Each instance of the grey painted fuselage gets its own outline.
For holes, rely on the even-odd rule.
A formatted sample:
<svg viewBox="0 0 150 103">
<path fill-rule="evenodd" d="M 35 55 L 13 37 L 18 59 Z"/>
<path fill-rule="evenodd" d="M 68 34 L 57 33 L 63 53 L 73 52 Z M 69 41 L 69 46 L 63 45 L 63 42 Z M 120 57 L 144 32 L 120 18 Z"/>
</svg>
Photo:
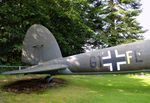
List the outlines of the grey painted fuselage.
<svg viewBox="0 0 150 103">
<path fill-rule="evenodd" d="M 69 67 L 63 70 L 58 70 L 58 73 L 65 74 L 70 74 L 74 73 L 76 74 L 80 73 L 90 74 L 97 72 L 98 73 L 108 72 L 112 73 L 115 72 L 130 71 L 146 69 L 149 69 L 150 67 L 150 41 L 149 40 L 143 41 L 128 44 L 112 47 L 98 50 L 94 51 L 71 56 L 63 58 L 59 58 L 42 64 L 43 66 L 55 64 L 64 64 L 68 66 Z"/>
</svg>

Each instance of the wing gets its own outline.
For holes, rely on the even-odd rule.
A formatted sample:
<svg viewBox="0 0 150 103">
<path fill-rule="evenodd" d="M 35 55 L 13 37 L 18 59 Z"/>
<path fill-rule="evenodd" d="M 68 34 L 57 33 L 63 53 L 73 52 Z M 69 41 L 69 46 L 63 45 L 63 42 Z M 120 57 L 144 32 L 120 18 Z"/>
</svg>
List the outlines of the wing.
<svg viewBox="0 0 150 103">
<path fill-rule="evenodd" d="M 1 74 L 27 74 L 40 73 L 46 73 L 44 72 L 49 73 L 55 71 L 62 70 L 68 67 L 67 65 L 61 64 L 57 64 L 55 65 L 47 65 L 49 66 L 39 65 L 34 66 L 24 69 L 20 70 L 16 70 L 12 71 L 4 72 Z"/>
</svg>

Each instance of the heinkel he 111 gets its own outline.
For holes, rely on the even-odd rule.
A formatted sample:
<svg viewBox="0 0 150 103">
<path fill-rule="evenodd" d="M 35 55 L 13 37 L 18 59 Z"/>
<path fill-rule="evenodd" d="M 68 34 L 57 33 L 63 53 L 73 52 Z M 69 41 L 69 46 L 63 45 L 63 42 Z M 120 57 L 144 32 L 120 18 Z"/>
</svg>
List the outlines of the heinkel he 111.
<svg viewBox="0 0 150 103">
<path fill-rule="evenodd" d="M 111 73 L 125 73 L 137 71 L 149 71 L 150 67 L 150 41 L 148 40 L 125 44 L 113 47 L 106 48 L 94 51 L 88 52 L 66 57 L 62 57 L 62 55 L 59 47 L 56 40 L 52 34 L 48 29 L 43 26 L 38 24 L 35 24 L 29 28 L 23 42 L 22 57 L 22 61 L 26 63 L 34 65 L 25 69 L 10 71 L 2 73 L 3 74 L 39 74 L 44 73 L 52 75 L 61 74 L 90 74 Z"/>
</svg>

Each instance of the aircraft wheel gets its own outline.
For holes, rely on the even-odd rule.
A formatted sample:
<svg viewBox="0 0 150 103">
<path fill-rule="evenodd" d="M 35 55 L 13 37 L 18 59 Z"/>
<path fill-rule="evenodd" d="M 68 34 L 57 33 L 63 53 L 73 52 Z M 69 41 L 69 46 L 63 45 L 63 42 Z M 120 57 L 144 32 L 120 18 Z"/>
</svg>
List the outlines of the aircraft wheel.
<svg viewBox="0 0 150 103">
<path fill-rule="evenodd" d="M 45 76 L 45 79 L 47 83 L 51 83 L 53 79 L 51 76 L 47 76 L 46 78 Z"/>
</svg>

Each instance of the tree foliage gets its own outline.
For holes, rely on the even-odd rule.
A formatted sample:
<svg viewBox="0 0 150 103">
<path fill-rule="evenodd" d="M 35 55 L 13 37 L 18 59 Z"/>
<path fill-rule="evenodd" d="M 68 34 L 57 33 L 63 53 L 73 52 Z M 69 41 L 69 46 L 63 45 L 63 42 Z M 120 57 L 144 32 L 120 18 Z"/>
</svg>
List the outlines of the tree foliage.
<svg viewBox="0 0 150 103">
<path fill-rule="evenodd" d="M 94 30 L 95 34 L 94 36 L 93 34 L 93 38 L 96 42 L 100 41 L 99 42 L 106 45 L 103 46 L 113 46 L 119 44 L 121 44 L 127 42 L 132 42 L 143 38 L 141 34 L 145 32 L 137 21 L 136 18 L 141 12 L 140 5 L 141 7 L 140 1 L 138 0 L 89 0 L 90 4 L 88 7 L 85 7 L 84 16 L 84 18 L 86 18 L 87 25 L 91 27 L 92 30 Z"/>
<path fill-rule="evenodd" d="M 123 43 L 127 41 L 131 41 L 135 39 L 142 39 L 141 33 L 144 32 L 139 24 L 136 20 L 135 17 L 139 15 L 140 11 L 140 6 L 139 1 L 133 0 L 74 0 L 12 0 L 3 0 L 0 4 L 0 64 L 15 64 L 21 63 L 21 56 L 22 42 L 24 38 L 26 32 L 29 27 L 33 24 L 41 24 L 45 26 L 53 33 L 57 40 L 60 46 L 63 56 L 66 56 L 82 52 L 83 51 L 82 47 L 86 44 L 89 39 L 92 38 L 97 42 L 99 42 L 103 45 L 107 45 L 111 46 Z"/>
</svg>

